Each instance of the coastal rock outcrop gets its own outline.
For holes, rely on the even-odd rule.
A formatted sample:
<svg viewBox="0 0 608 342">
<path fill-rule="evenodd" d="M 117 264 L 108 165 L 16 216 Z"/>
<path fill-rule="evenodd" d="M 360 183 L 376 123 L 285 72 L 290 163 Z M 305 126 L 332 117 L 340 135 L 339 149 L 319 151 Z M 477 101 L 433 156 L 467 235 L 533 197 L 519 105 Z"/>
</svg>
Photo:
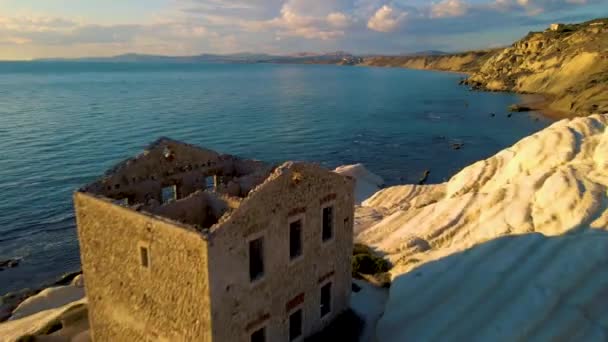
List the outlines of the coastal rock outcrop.
<svg viewBox="0 0 608 342">
<path fill-rule="evenodd" d="M 607 312 L 605 304 L 608 273 L 599 271 L 608 264 L 608 115 L 597 115 L 560 121 L 487 159 L 467 167 L 441 185 L 404 185 L 383 189 L 361 204 L 364 210 L 380 211 L 384 214 L 361 230 L 356 239 L 384 253 L 395 265 L 392 271 L 393 281 L 385 313 L 378 324 L 377 336 L 382 341 L 467 339 L 480 341 L 547 340 L 569 336 L 576 340 L 605 340 L 608 335 Z M 419 248 L 422 241 L 427 248 Z"/>
<path fill-rule="evenodd" d="M 528 101 L 532 109 L 540 109 L 560 117 L 589 115 L 595 113 L 608 113 L 608 19 L 596 19 L 584 23 L 563 25 L 555 30 L 550 29 L 540 32 L 530 32 L 527 36 L 508 47 L 451 54 L 400 56 L 377 56 L 364 58 L 360 65 L 461 72 L 471 74 L 468 78 L 462 80 L 461 84 L 467 85 L 473 90 L 509 91 L 527 94 L 541 94 L 545 99 Z"/>
<path fill-rule="evenodd" d="M 21 260 L 16 258 L 11 258 L 13 259 L 0 260 L 0 271 L 11 268 L 14 268 L 18 266 Z"/>
<path fill-rule="evenodd" d="M 549 96 L 548 107 L 556 111 L 581 115 L 608 112 L 608 19 L 598 19 L 586 23 L 566 25 L 558 30 L 547 30 L 543 32 L 531 32 L 524 38 L 487 59 L 465 82 L 474 88 L 495 91 L 513 91 L 523 93 L 539 93 Z"/>
<path fill-rule="evenodd" d="M 19 341 L 27 336 L 46 335 L 52 334 L 56 341 L 91 341 L 87 338 L 88 330 L 87 301 L 85 297 L 83 279 L 81 274 L 72 279 L 68 285 L 50 287 L 22 301 L 12 312 L 9 320 L 0 324 L 0 341 Z"/>
<path fill-rule="evenodd" d="M 389 67 L 400 67 L 412 69 L 435 70 L 461 72 L 473 72 L 478 70 L 485 61 L 500 50 L 490 49 L 488 50 L 472 51 L 456 54 L 425 55 L 403 56 L 382 56 L 368 57 L 363 59 L 360 64 L 366 66 Z"/>
</svg>

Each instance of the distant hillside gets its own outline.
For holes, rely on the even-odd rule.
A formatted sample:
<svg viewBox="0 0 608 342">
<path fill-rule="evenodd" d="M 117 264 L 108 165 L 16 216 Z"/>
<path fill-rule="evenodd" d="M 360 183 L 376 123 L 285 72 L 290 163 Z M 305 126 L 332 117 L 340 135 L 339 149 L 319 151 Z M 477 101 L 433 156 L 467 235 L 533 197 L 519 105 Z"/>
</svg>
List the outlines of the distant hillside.
<svg viewBox="0 0 608 342">
<path fill-rule="evenodd" d="M 413 53 L 405 54 L 402 56 L 432 56 L 449 55 L 450 53 L 442 51 L 434 50 L 428 50 L 424 51 L 421 51 Z"/>
<path fill-rule="evenodd" d="M 387 67 L 401 67 L 415 69 L 424 69 L 448 71 L 469 72 L 479 70 L 482 64 L 500 50 L 488 50 L 474 51 L 452 54 L 442 53 L 444 52 L 432 51 L 435 53 L 426 52 L 422 52 L 410 55 L 402 56 L 382 56 L 368 57 L 364 59 L 361 65 Z"/>
<path fill-rule="evenodd" d="M 63 61 L 86 62 L 120 62 L 163 63 L 295 63 L 300 64 L 304 63 L 309 64 L 340 64 L 344 61 L 354 57 L 353 55 L 346 52 L 339 51 L 330 53 L 311 53 L 305 52 L 292 55 L 272 55 L 266 54 L 244 53 L 222 55 L 220 54 L 203 54 L 192 56 L 172 56 L 137 54 L 133 53 L 109 57 L 94 57 L 70 59 L 64 59 L 60 58 L 52 59 L 41 59 L 37 61 Z"/>
<path fill-rule="evenodd" d="M 527 36 L 488 59 L 466 82 L 474 88 L 501 91 L 514 91 L 524 93 L 540 93 L 549 96 L 548 107 L 553 110 L 580 115 L 587 115 L 593 113 L 608 113 L 608 19 L 597 19 L 585 23 L 563 25 L 541 32 L 530 32 Z"/>
<path fill-rule="evenodd" d="M 308 64 L 330 64 L 351 65 L 360 63 L 362 59 L 346 52 L 340 51 L 320 54 L 306 53 L 302 53 L 288 56 L 276 56 L 264 61 L 270 63 L 285 63 Z"/>
<path fill-rule="evenodd" d="M 597 19 L 579 24 L 561 24 L 541 32 L 532 32 L 509 47 L 482 51 L 473 51 L 454 54 L 394 56 L 375 56 L 365 58 L 360 65 L 465 72 L 471 75 L 464 83 L 476 89 L 484 90 L 542 94 L 547 98 L 546 103 L 534 104 L 562 115 L 588 115 L 594 113 L 608 113 L 608 19 Z"/>
<path fill-rule="evenodd" d="M 245 53 L 223 55 L 215 54 L 204 54 L 192 56 L 168 56 L 158 55 L 136 54 L 132 53 L 109 57 L 93 57 L 70 59 L 57 58 L 55 59 L 41 59 L 37 61 L 58 61 L 91 62 L 154 62 L 177 63 L 195 63 L 199 62 L 204 63 L 251 63 L 267 61 L 278 57 L 276 55 Z"/>
</svg>

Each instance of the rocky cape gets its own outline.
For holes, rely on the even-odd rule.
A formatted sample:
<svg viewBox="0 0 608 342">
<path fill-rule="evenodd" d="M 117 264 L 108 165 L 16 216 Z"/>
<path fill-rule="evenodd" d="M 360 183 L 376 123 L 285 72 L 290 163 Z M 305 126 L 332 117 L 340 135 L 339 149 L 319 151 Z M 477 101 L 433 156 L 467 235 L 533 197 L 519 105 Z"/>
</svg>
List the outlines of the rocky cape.
<svg viewBox="0 0 608 342">
<path fill-rule="evenodd" d="M 469 73 L 469 77 L 463 82 L 474 89 L 494 91 L 509 91 L 528 94 L 540 94 L 544 96 L 544 100 L 534 100 L 527 104 L 534 109 L 540 109 L 560 117 L 583 116 L 595 113 L 608 113 L 608 19 L 597 19 L 583 23 L 563 25 L 555 30 L 548 29 L 542 32 L 531 32 L 525 37 L 506 48 L 445 55 L 365 57 L 360 65 L 371 66 L 396 67 L 459 72 Z"/>
</svg>

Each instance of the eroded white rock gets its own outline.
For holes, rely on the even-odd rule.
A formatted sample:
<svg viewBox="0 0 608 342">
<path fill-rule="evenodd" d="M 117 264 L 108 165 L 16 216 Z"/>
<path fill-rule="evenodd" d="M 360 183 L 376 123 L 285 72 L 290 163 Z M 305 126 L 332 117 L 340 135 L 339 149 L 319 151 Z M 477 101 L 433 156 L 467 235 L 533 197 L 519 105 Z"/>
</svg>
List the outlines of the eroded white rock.
<svg viewBox="0 0 608 342">
<path fill-rule="evenodd" d="M 363 203 L 365 209 L 384 209 L 384 216 L 358 235 L 357 239 L 385 253 L 395 265 L 392 271 L 394 281 L 385 313 L 378 325 L 377 335 L 380 341 L 422 340 L 427 341 L 465 340 L 494 341 L 571 339 L 578 340 L 605 340 L 607 335 L 608 306 L 599 307 L 598 303 L 605 303 L 608 273 L 602 271 L 608 264 L 608 115 L 593 115 L 588 117 L 560 121 L 487 159 L 465 168 L 446 183 L 437 185 L 390 187 L 379 192 Z M 428 243 L 429 249 L 419 247 Z"/>
</svg>

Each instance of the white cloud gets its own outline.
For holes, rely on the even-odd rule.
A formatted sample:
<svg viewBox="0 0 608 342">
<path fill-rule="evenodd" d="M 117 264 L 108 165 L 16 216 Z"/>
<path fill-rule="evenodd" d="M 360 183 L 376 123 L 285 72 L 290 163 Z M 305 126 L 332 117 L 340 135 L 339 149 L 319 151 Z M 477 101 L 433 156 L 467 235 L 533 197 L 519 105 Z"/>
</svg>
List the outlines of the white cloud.
<svg viewBox="0 0 608 342">
<path fill-rule="evenodd" d="M 351 18 L 345 14 L 340 12 L 333 12 L 327 15 L 327 21 L 331 26 L 340 28 L 344 28 L 350 25 L 351 21 Z"/>
<path fill-rule="evenodd" d="M 405 20 L 408 14 L 407 12 L 401 11 L 393 8 L 387 5 L 385 5 L 378 9 L 375 13 L 369 20 L 367 24 L 367 27 L 372 30 L 380 32 L 390 32 L 394 31 L 400 27 Z"/>
<path fill-rule="evenodd" d="M 594 1 L 586 0 L 495 0 L 491 7 L 504 11 L 513 11 L 522 10 L 527 14 L 533 16 L 545 12 L 553 10 L 561 10 L 570 7 L 584 5 Z M 596 0 L 595 3 L 603 2 L 605 0 Z"/>
<path fill-rule="evenodd" d="M 290 6 L 284 5 L 282 8 L 279 16 L 269 20 L 258 21 L 250 20 L 251 21 L 244 20 L 239 23 L 245 30 L 254 32 L 273 31 L 277 37 L 299 37 L 307 39 L 313 39 L 328 40 L 343 36 L 345 31 L 336 28 L 345 28 L 341 25 L 347 24 L 348 20 L 346 16 L 342 17 L 338 15 L 323 17 L 319 17 L 301 14 L 297 12 Z"/>
<path fill-rule="evenodd" d="M 466 14 L 468 8 L 467 4 L 460 0 L 444 0 L 431 6 L 431 17 L 434 18 L 453 17 L 457 17 L 462 16 Z M 528 1 L 526 0 L 518 0 L 521 1 Z"/>
<path fill-rule="evenodd" d="M 173 5 L 168 8 L 120 24 L 102 24 L 86 13 L 54 17 L 24 8 L 17 12 L 0 14 L 0 58 L 6 58 L 8 51 L 13 51 L 12 55 L 43 56 L 46 50 L 51 55 L 112 54 L 131 52 L 173 54 L 194 54 L 204 52 L 235 52 L 239 51 L 274 52 L 295 52 L 303 50 L 349 50 L 355 53 L 362 52 L 398 53 L 432 48 L 448 50 L 455 49 L 478 48 L 496 41 L 507 43 L 534 27 L 547 24 L 553 20 L 567 20 L 569 13 L 577 16 L 594 15 L 589 9 L 601 7 L 607 0 L 348 0 L 170 0 Z M 385 35 L 381 39 L 372 31 L 408 33 L 403 35 Z M 457 33 L 480 37 L 478 41 L 456 37 Z M 535 18 L 533 14 L 543 12 L 543 18 Z"/>
</svg>

